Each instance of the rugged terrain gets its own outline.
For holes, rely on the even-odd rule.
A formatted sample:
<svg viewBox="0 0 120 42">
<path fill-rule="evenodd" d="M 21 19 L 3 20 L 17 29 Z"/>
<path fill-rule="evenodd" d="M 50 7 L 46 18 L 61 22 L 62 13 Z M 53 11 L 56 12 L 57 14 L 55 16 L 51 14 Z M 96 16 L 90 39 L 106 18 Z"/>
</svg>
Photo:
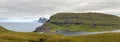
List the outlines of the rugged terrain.
<svg viewBox="0 0 120 42">
<path fill-rule="evenodd" d="M 85 31 L 89 32 L 104 31 L 109 31 L 113 30 L 120 29 L 119 26 L 120 28 L 120 24 L 119 20 L 120 22 L 120 17 L 118 17 L 114 15 L 107 14 L 101 13 L 58 13 L 50 17 L 50 20 L 49 20 L 43 25 L 37 28 L 36 28 L 35 32 L 57 32 L 58 30 L 62 30 L 77 31 Z"/>
</svg>

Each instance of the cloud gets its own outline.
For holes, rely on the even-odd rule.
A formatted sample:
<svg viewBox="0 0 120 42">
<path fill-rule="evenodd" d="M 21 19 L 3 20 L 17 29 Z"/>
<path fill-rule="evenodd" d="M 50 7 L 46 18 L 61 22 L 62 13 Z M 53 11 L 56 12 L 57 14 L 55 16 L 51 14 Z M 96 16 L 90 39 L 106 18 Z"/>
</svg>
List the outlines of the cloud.
<svg viewBox="0 0 120 42">
<path fill-rule="evenodd" d="M 118 7 L 120 7 L 119 3 L 120 5 L 120 0 L 108 0 L 110 1 L 106 0 L 0 0 L 0 17 L 36 17 L 34 18 L 43 17 L 48 17 L 58 12 L 93 12 L 91 11 L 96 12 L 108 13 L 115 14 L 119 14 L 120 8 Z"/>
<path fill-rule="evenodd" d="M 31 22 L 38 21 L 37 17 L 36 19 L 34 18 L 0 18 L 0 22 Z"/>
</svg>

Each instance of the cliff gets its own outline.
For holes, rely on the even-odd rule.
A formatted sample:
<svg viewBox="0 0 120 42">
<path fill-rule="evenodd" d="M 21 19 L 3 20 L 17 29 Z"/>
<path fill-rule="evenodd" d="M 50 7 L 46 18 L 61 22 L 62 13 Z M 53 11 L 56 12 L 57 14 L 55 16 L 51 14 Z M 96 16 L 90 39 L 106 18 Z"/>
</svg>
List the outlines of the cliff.
<svg viewBox="0 0 120 42">
<path fill-rule="evenodd" d="M 43 32 L 47 30 L 48 31 L 53 32 L 57 32 L 58 30 L 62 30 L 77 31 L 86 31 L 90 32 L 99 31 L 108 31 L 113 30 L 120 29 L 119 26 L 120 28 L 120 24 L 119 20 L 120 22 L 120 17 L 115 16 L 113 15 L 101 13 L 58 13 L 50 17 L 50 21 L 49 19 L 44 25 L 38 27 L 35 31 L 36 32 Z"/>
</svg>

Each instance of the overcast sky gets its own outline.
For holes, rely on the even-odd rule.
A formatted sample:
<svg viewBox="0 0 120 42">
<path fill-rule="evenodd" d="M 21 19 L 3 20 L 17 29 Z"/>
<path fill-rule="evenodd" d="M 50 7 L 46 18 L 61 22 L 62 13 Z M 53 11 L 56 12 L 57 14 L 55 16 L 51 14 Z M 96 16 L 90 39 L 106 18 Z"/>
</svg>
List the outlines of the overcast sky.
<svg viewBox="0 0 120 42">
<path fill-rule="evenodd" d="M 0 0 L 0 17 L 17 18 L 17 17 L 28 18 L 37 18 L 42 16 L 43 17 L 48 17 L 58 12 L 99 12 L 106 13 L 115 14 L 115 15 L 120 13 L 120 0 Z"/>
</svg>

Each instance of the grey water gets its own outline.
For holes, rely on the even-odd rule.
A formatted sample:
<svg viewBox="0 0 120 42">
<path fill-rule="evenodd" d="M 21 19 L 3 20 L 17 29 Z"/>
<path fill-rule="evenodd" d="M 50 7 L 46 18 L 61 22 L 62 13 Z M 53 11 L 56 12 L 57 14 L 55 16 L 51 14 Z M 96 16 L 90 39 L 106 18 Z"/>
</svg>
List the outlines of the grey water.
<svg viewBox="0 0 120 42">
<path fill-rule="evenodd" d="M 37 27 L 42 25 L 44 23 L 40 23 L 28 22 L 0 22 L 0 26 L 2 26 L 7 29 L 10 30 L 20 32 L 31 32 L 35 30 L 36 28 Z"/>
<path fill-rule="evenodd" d="M 120 32 L 120 30 L 115 30 L 111 31 L 107 31 L 97 32 L 91 32 L 79 31 L 73 31 L 75 32 L 71 31 L 57 31 L 57 34 L 60 34 L 68 36 L 72 36 L 83 35 L 87 35 L 94 34 L 107 33 L 116 32 Z"/>
<path fill-rule="evenodd" d="M 57 34 L 60 34 L 68 36 L 72 36 L 83 35 L 95 34 L 104 33 L 102 32 L 91 32 L 79 31 L 73 31 L 75 32 L 71 31 L 58 31 Z"/>
</svg>

